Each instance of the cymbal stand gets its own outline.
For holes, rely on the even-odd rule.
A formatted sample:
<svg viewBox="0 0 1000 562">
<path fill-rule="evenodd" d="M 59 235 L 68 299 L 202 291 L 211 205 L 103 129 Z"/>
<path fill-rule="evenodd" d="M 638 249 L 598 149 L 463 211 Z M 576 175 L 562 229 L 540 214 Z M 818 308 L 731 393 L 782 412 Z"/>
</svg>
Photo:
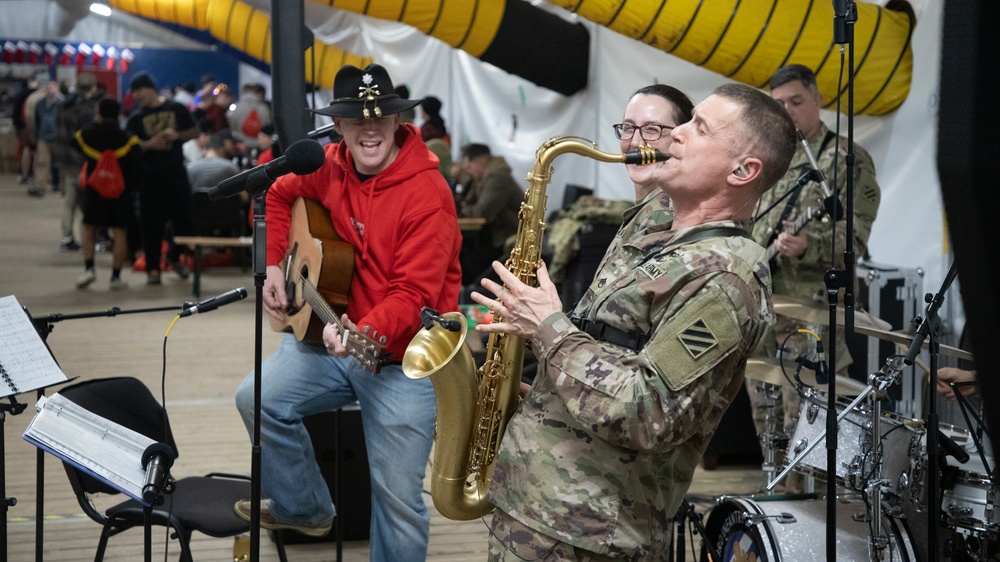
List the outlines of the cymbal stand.
<svg viewBox="0 0 1000 562">
<path fill-rule="evenodd" d="M 917 319 L 918 325 L 912 342 L 902 362 L 906 365 L 912 365 L 919 354 L 925 341 L 929 337 L 928 349 L 930 358 L 929 387 L 933 393 L 937 386 L 937 376 L 940 345 L 938 340 L 941 328 L 941 324 L 938 312 L 944 300 L 944 296 L 957 275 L 957 264 L 953 261 L 939 291 L 935 294 L 928 293 L 924 296 L 927 306 L 924 318 Z M 927 456 L 929 474 L 928 481 L 928 552 L 938 552 L 938 520 L 940 519 L 939 484 L 936 472 L 940 459 L 938 432 L 939 427 L 936 400 L 932 397 L 928 402 L 928 412 L 926 417 L 927 439 Z"/>
<path fill-rule="evenodd" d="M 889 544 L 889 537 L 883 533 L 882 488 L 887 485 L 891 485 L 890 481 L 883 477 L 883 460 L 881 438 L 881 400 L 885 397 L 888 387 L 898 382 L 902 368 L 885 373 L 879 372 L 869 375 L 869 387 L 874 389 L 875 397 L 871 411 L 871 417 L 869 437 L 872 444 L 870 472 L 866 463 L 861 464 L 866 473 L 876 476 L 868 482 L 863 484 L 866 493 L 871 499 L 869 503 L 871 511 L 871 533 L 870 550 L 874 556 L 873 560 L 884 560 L 885 551 Z"/>
<path fill-rule="evenodd" d="M 904 367 L 902 357 L 889 357 L 882 369 L 877 373 L 869 376 L 869 385 L 849 404 L 837 416 L 832 425 L 839 424 L 848 414 L 856 409 L 859 404 L 868 398 L 871 394 L 877 390 L 872 384 L 873 378 L 879 375 L 885 375 L 889 381 L 886 386 L 895 382 Z M 782 480 L 787 476 L 790 471 L 804 460 L 806 456 L 829 436 L 829 431 L 822 438 L 814 440 L 810 443 L 790 461 L 776 479 L 767 485 L 766 490 L 771 491 Z M 828 471 L 827 480 L 835 482 L 836 470 Z M 829 420 L 829 410 L 827 410 L 827 417 Z"/>
<path fill-rule="evenodd" d="M 777 398 L 781 396 L 781 387 L 773 384 L 762 383 L 755 385 L 755 391 L 764 395 L 764 408 L 766 412 L 765 421 L 765 431 L 758 437 L 764 454 L 764 460 L 762 466 L 765 478 L 765 485 L 770 484 L 774 479 L 776 468 L 776 449 L 784 443 L 787 443 L 787 437 L 782 430 L 778 429 L 779 420 L 775 413 L 775 406 Z"/>
</svg>

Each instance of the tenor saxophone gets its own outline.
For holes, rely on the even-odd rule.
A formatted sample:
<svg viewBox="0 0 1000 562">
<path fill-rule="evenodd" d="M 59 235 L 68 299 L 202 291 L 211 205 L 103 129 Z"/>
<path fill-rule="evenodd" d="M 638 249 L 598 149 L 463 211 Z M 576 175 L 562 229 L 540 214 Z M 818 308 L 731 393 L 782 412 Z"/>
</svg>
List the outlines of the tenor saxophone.
<svg viewBox="0 0 1000 562">
<path fill-rule="evenodd" d="M 441 514 L 452 520 L 470 520 L 486 514 L 494 508 L 486 498 L 497 454 L 506 426 L 518 403 L 525 343 L 522 337 L 498 333 L 490 334 L 486 350 L 486 361 L 477 371 L 467 342 L 468 326 L 463 315 L 456 311 L 444 315 L 441 324 L 461 327 L 455 332 L 438 325 L 418 332 L 406 349 L 403 359 L 403 373 L 412 380 L 430 377 L 436 393 L 436 424 L 431 489 L 434 505 Z M 558 136 L 548 140 L 537 149 L 534 169 L 526 175 L 529 186 L 519 211 L 519 225 L 512 251 L 505 265 L 522 283 L 537 286 L 536 275 L 545 225 L 546 191 L 552 175 L 551 162 L 564 153 L 575 153 L 603 162 L 633 163 L 647 165 L 669 157 L 645 145 L 635 152 L 616 154 L 599 151 L 593 142 L 578 137 Z M 492 323 L 503 322 L 503 316 L 494 311 Z"/>
</svg>

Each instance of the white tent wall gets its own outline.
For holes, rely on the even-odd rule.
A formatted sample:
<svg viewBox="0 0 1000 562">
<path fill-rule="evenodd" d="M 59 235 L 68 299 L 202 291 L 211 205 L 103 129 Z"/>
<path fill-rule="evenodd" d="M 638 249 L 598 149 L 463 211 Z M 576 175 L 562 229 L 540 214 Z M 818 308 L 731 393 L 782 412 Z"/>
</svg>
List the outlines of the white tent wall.
<svg viewBox="0 0 1000 562">
<path fill-rule="evenodd" d="M 590 75 L 588 88 L 568 98 L 495 68 L 405 25 L 339 11 L 306 0 L 306 21 L 318 38 L 360 55 L 369 56 L 388 68 L 397 84 L 406 83 L 415 97 L 433 95 L 441 98 L 455 156 L 465 142 L 483 142 L 505 157 L 525 188 L 524 174 L 533 168 L 536 148 L 554 135 L 573 135 L 592 140 L 605 152 L 620 151 L 610 125 L 620 120 L 626 100 L 635 89 L 654 82 L 667 83 L 683 90 L 697 103 L 726 78 L 584 20 L 591 34 Z M 914 74 L 909 97 L 897 111 L 885 117 L 858 116 L 854 122 L 855 141 L 873 154 L 883 199 L 869 244 L 870 257 L 878 263 L 925 270 L 924 292 L 937 291 L 950 263 L 936 163 L 937 123 L 942 7 L 939 1 L 911 1 L 919 18 L 913 34 Z M 137 18 L 115 12 L 109 19 L 90 14 L 79 20 L 66 37 L 52 35 L 62 14 L 55 1 L 0 0 L 0 10 L 25 16 L 0 18 L 0 37 L 98 41 L 190 48 L 205 47 Z M 613 199 L 633 199 L 632 187 L 621 165 L 601 163 L 572 154 L 554 161 L 555 174 L 548 190 L 550 212 L 561 204 L 566 183 L 594 187 L 598 196 Z M 957 334 L 962 316 L 957 290 L 949 292 L 944 311 Z M 241 82 L 260 81 L 261 77 L 252 67 L 241 65 Z M 825 111 L 822 118 L 832 128 L 836 126 L 836 113 Z M 270 0 L 249 0 L 251 4 L 269 12 Z M 328 103 L 330 92 L 316 94 L 319 106 Z M 556 7 L 550 10 L 573 20 L 577 18 Z M 846 118 L 841 116 L 841 132 L 846 134 Z"/>
</svg>

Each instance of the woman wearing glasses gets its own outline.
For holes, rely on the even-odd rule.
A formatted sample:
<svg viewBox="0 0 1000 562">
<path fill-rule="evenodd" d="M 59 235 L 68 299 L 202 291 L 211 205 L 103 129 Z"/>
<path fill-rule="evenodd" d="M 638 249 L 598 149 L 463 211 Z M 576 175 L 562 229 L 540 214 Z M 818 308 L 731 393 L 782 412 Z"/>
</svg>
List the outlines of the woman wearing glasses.
<svg viewBox="0 0 1000 562">
<path fill-rule="evenodd" d="M 655 84 L 641 88 L 634 93 L 627 104 L 622 122 L 613 126 L 616 137 L 620 140 L 621 152 L 633 151 L 645 144 L 666 154 L 672 142 L 670 133 L 673 128 L 692 119 L 693 104 L 685 94 L 673 87 L 661 84 Z M 624 223 L 605 256 L 615 256 L 622 244 L 627 243 L 637 234 L 641 236 L 650 226 L 673 222 L 673 213 L 669 198 L 656 182 L 656 171 L 664 164 L 660 162 L 647 166 L 626 164 L 630 178 L 634 184 L 636 204 L 624 213 Z"/>
</svg>

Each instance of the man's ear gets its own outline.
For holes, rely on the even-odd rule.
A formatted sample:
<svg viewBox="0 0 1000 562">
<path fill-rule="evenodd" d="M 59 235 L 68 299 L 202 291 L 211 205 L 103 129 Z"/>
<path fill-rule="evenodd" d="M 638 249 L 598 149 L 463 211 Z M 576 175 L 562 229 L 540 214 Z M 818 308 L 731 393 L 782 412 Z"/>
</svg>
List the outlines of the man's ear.
<svg viewBox="0 0 1000 562">
<path fill-rule="evenodd" d="M 759 178 L 762 172 L 762 163 L 759 159 L 751 157 L 746 157 L 730 174 L 728 180 L 730 184 L 738 186 L 746 185 L 755 181 Z"/>
<path fill-rule="evenodd" d="M 332 117 L 334 128 L 334 130 L 338 135 L 343 136 L 343 133 L 342 133 L 340 124 L 341 122 L 339 117 Z"/>
</svg>

